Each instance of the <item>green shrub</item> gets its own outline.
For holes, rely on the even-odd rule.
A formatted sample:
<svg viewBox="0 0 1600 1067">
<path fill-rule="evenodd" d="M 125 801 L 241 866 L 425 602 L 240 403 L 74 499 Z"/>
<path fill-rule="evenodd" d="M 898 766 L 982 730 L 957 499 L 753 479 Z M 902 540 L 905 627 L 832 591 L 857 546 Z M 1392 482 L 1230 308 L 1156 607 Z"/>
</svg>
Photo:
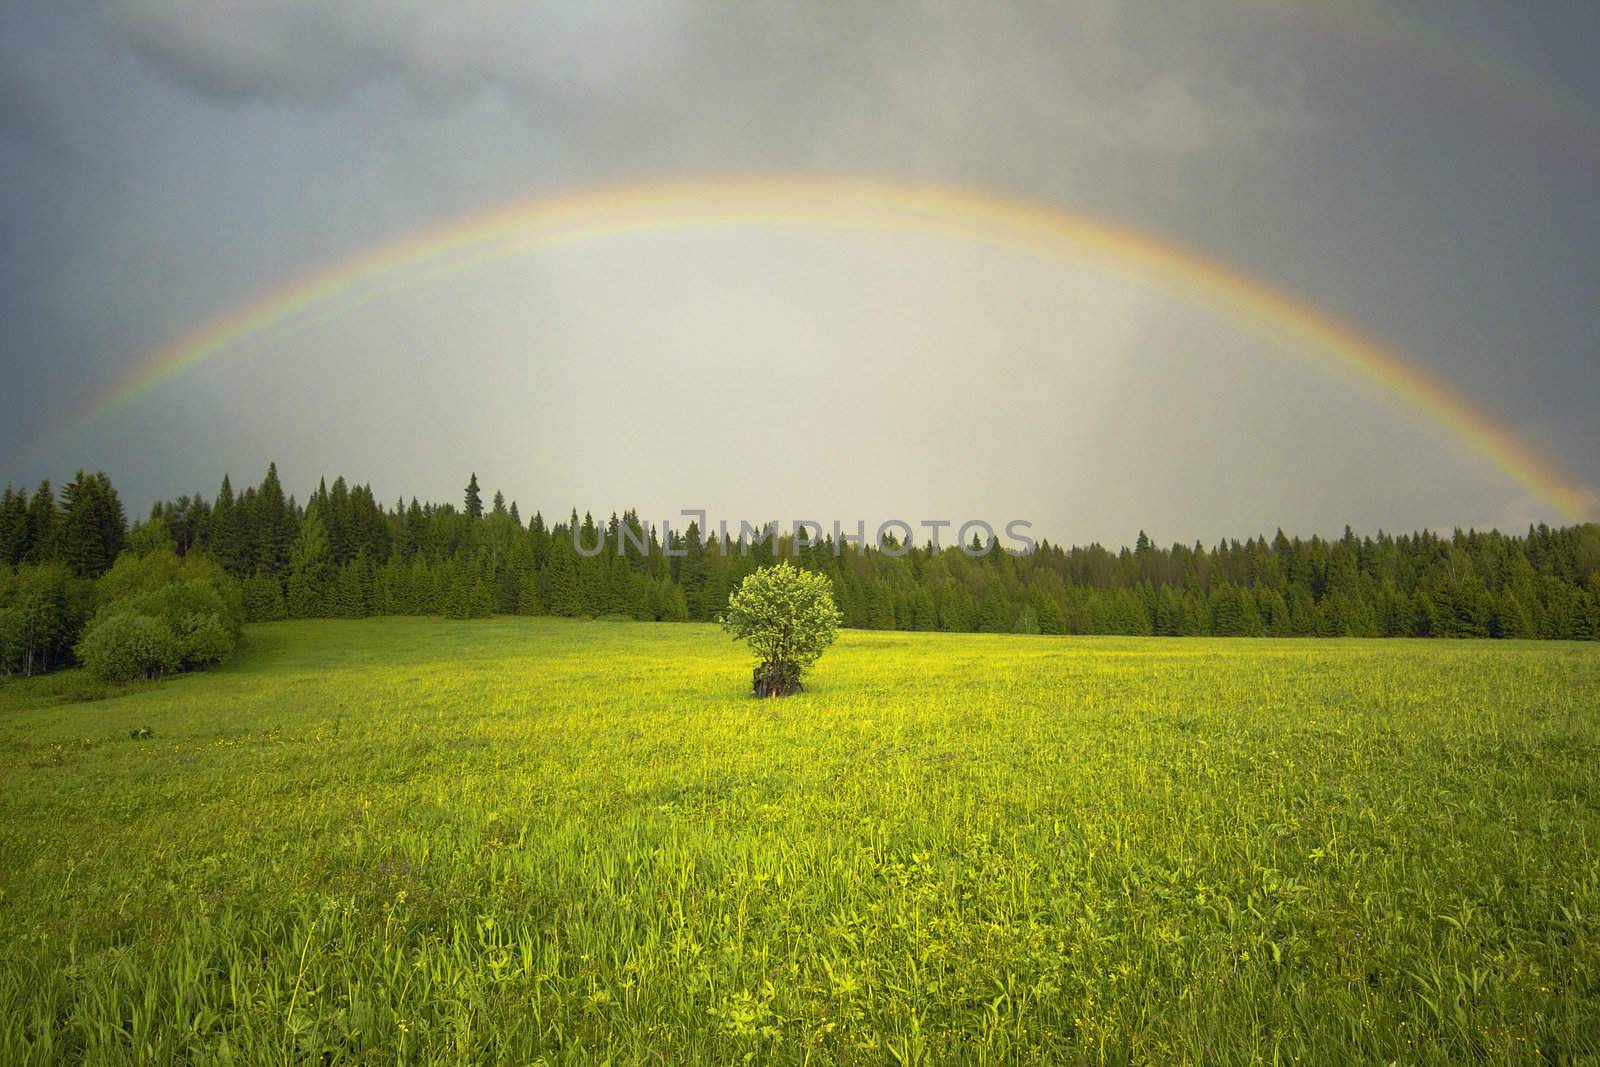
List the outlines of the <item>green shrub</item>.
<svg viewBox="0 0 1600 1067">
<path fill-rule="evenodd" d="M 190 670 L 222 662 L 231 656 L 237 642 L 237 633 L 231 632 L 216 615 L 187 615 L 171 623 L 180 670 Z"/>
<path fill-rule="evenodd" d="M 192 552 L 180 558 L 170 550 L 158 550 L 141 557 L 125 552 L 96 585 L 96 599 L 102 610 L 114 608 L 144 595 L 161 594 L 178 587 L 192 590 L 200 586 L 209 586 L 215 593 L 218 601 L 208 601 L 207 611 L 221 611 L 226 624 L 236 632 L 244 621 L 244 606 L 239 584 L 228 576 L 216 562 L 201 552 Z"/>
<path fill-rule="evenodd" d="M 244 601 L 239 583 L 228 577 L 214 561 L 194 552 L 181 559 L 168 550 L 158 550 L 140 558 L 126 553 L 100 582 L 97 591 L 100 607 L 78 646 L 79 658 L 94 675 L 107 681 L 155 677 L 168 672 L 194 669 L 222 662 L 232 654 L 245 618 Z"/>
<path fill-rule="evenodd" d="M 184 622 L 193 617 L 212 617 L 235 638 L 242 627 L 244 614 L 241 599 L 230 581 L 186 580 L 115 602 L 107 610 L 150 615 L 165 619 L 178 632 L 193 624 Z"/>
<path fill-rule="evenodd" d="M 801 690 L 801 675 L 835 639 L 840 617 L 833 600 L 831 583 L 826 575 L 798 570 L 786 561 L 748 575 L 730 597 L 721 625 L 737 639 L 745 641 L 760 661 L 753 673 L 753 689 L 758 696 L 784 696 Z"/>
<path fill-rule="evenodd" d="M 129 681 L 140 678 L 151 679 L 179 668 L 181 661 L 179 642 L 171 627 L 162 620 L 146 615 L 114 612 L 100 615 L 89 625 L 77 647 L 78 658 L 93 675 L 107 681 Z"/>
</svg>

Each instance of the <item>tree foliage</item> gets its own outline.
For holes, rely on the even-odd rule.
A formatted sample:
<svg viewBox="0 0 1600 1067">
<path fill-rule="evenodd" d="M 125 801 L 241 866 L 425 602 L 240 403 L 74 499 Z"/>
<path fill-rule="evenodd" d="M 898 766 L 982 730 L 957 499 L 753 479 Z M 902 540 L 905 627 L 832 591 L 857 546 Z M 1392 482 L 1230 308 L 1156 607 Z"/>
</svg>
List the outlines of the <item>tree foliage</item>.
<svg viewBox="0 0 1600 1067">
<path fill-rule="evenodd" d="M 786 561 L 748 575 L 730 597 L 720 623 L 736 639 L 745 641 L 759 661 L 754 673 L 754 688 L 759 696 L 784 696 L 799 689 L 801 676 L 835 639 L 841 616 L 834 603 L 831 583 L 824 575 L 798 570 Z"/>
<path fill-rule="evenodd" d="M 470 478 L 461 505 L 404 498 L 385 508 L 367 484 L 321 479 L 303 506 L 285 492 L 272 464 L 259 484 L 238 488 L 226 474 L 214 498 L 188 494 L 159 502 L 128 532 L 115 491 L 103 473 L 74 475 L 58 497 L 47 480 L 31 492 L 7 486 L 0 496 L 0 675 L 70 667 L 85 622 L 110 593 L 92 593 L 95 575 L 111 589 L 117 553 L 211 561 L 238 591 L 248 620 L 398 614 L 476 617 L 494 612 L 713 622 L 744 578 L 781 560 L 827 579 L 844 626 L 883 629 L 1078 634 L 1600 639 L 1600 526 L 1532 527 L 1519 536 L 1490 530 L 1302 539 L 1284 535 L 1162 548 L 1142 530 L 1131 548 L 1065 547 L 1042 541 L 1024 557 L 996 551 L 975 559 L 956 545 L 894 545 L 895 554 L 822 542 L 797 546 L 788 534 L 737 540 L 730 527 L 665 529 L 628 510 L 607 518 L 571 508 L 568 519 L 548 524 L 537 511 L 524 525 L 516 502 Z"/>
<path fill-rule="evenodd" d="M 108 681 L 123 681 L 200 668 L 225 661 L 233 652 L 245 617 L 241 589 L 212 560 L 197 552 L 181 558 L 170 549 L 161 549 L 142 557 L 124 554 L 95 588 L 99 606 L 76 647 L 77 658 L 96 676 Z"/>
</svg>

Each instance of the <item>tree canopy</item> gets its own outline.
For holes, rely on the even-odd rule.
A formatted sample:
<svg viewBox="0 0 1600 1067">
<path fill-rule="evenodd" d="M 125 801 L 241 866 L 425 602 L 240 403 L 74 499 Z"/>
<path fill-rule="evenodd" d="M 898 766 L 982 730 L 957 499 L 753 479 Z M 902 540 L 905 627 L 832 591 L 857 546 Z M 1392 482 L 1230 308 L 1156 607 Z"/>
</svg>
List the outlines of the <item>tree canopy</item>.
<svg viewBox="0 0 1600 1067">
<path fill-rule="evenodd" d="M 274 465 L 256 486 L 223 477 L 215 498 L 187 494 L 158 502 L 130 532 L 115 490 L 102 472 L 75 475 L 59 495 L 48 480 L 32 491 L 7 486 L 0 495 L 0 675 L 70 667 L 73 648 L 98 603 L 93 586 L 122 550 L 208 556 L 240 590 L 247 619 L 413 614 L 473 617 L 497 613 L 714 622 L 744 578 L 781 560 L 826 580 L 846 628 L 1166 636 L 1600 638 L 1600 525 L 1532 526 L 1520 534 L 1476 530 L 1300 538 L 1285 534 L 1163 547 L 1142 530 L 1132 547 L 1039 545 L 1023 556 L 996 551 L 975 559 L 955 544 L 897 546 L 892 554 L 823 540 L 798 545 L 788 533 L 754 540 L 691 522 L 681 530 L 644 522 L 637 512 L 568 511 L 568 518 L 550 524 L 536 511 L 525 523 L 515 501 L 483 507 L 503 494 L 470 480 L 462 505 L 404 497 L 385 507 L 369 486 L 339 477 L 320 480 L 302 505 L 284 491 Z"/>
<path fill-rule="evenodd" d="M 759 660 L 754 676 L 754 687 L 758 695 L 769 696 L 785 695 L 800 688 L 800 677 L 835 639 L 841 617 L 833 601 L 831 583 L 820 573 L 800 571 L 785 561 L 748 575 L 729 599 L 720 623 L 736 639 L 745 641 Z"/>
</svg>

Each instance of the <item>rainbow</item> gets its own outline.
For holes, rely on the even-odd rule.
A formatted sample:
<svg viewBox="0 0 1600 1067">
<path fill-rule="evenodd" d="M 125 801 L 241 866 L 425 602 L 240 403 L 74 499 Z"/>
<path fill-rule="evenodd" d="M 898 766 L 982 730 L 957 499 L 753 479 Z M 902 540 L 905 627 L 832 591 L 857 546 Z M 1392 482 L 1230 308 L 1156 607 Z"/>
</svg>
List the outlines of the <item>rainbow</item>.
<svg viewBox="0 0 1600 1067">
<path fill-rule="evenodd" d="M 1376 386 L 1449 432 L 1569 520 L 1589 517 L 1595 498 L 1465 397 L 1379 342 L 1291 295 L 1178 244 L 1116 224 L 1002 196 L 948 187 L 834 178 L 750 178 L 689 181 L 603 188 L 539 198 L 445 223 L 325 267 L 235 307 L 145 358 L 133 373 L 92 403 L 82 418 L 96 419 L 159 387 L 162 383 L 278 325 L 387 281 L 402 281 L 441 267 L 450 272 L 526 251 L 610 235 L 747 224 L 902 230 L 976 239 L 1082 261 L 1097 270 L 1162 288 L 1256 332 L 1266 334 L 1333 371 Z"/>
</svg>

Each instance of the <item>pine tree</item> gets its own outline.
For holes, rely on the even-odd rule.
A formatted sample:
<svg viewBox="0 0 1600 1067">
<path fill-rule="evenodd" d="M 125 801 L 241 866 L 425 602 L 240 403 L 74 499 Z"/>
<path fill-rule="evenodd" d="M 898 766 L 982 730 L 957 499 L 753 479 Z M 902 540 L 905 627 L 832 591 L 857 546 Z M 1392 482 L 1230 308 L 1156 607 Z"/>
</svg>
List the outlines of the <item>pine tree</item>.
<svg viewBox="0 0 1600 1067">
<path fill-rule="evenodd" d="M 972 559 L 958 545 L 918 547 L 898 558 L 872 549 L 835 558 L 831 541 L 801 548 L 798 565 L 827 575 L 848 626 L 1182 635 L 1382 635 L 1594 637 L 1600 629 L 1600 527 L 1537 528 L 1515 537 L 1472 531 L 1363 539 L 1348 530 L 1337 540 L 1266 537 L 1159 548 L 1142 532 L 1130 549 L 1066 548 L 1042 540 L 1032 554 L 1017 558 L 973 539 L 986 558 Z M 746 555 L 693 527 L 670 540 L 688 555 L 665 555 L 659 533 L 630 509 L 610 516 L 599 556 L 581 559 L 572 547 L 574 527 L 587 546 L 602 542 L 592 516 L 547 528 L 537 512 L 525 529 L 501 492 L 484 516 L 473 474 L 465 510 L 415 500 L 384 510 L 367 487 L 336 477 L 313 492 L 305 514 L 321 527 L 328 553 L 325 572 L 302 565 L 289 597 L 297 613 L 453 612 L 464 617 L 491 611 L 551 611 L 570 615 L 617 614 L 649 619 L 716 616 L 731 589 L 775 551 L 762 539 Z M 139 553 L 158 552 L 167 532 L 178 554 L 203 546 L 241 581 L 251 619 L 269 617 L 306 539 L 297 534 L 301 514 L 269 465 L 266 480 L 236 496 L 226 476 L 213 504 L 197 493 L 157 503 L 137 530 Z M 33 495 L 9 489 L 0 498 L 0 567 L 60 558 L 80 575 L 103 571 L 130 537 L 108 478 L 79 471 L 57 504 L 47 482 Z M 650 547 L 622 552 L 624 530 Z M 790 559 L 792 542 L 780 538 L 775 550 Z"/>
<path fill-rule="evenodd" d="M 247 562 L 245 557 L 241 515 L 237 506 L 229 477 L 225 474 L 211 511 L 209 549 L 213 557 L 228 573 L 238 575 L 246 573 Z"/>
<path fill-rule="evenodd" d="M 991 582 L 982 607 L 978 622 L 980 631 L 992 633 L 1003 633 L 1011 631 L 1011 618 L 1007 599 L 997 583 Z"/>
<path fill-rule="evenodd" d="M 866 586 L 867 622 L 869 628 L 886 630 L 895 628 L 894 598 L 888 583 L 880 578 L 871 580 Z"/>
<path fill-rule="evenodd" d="M 1051 635 L 1057 635 L 1066 633 L 1065 622 L 1060 610 L 1053 597 L 1046 594 L 1040 594 L 1035 600 L 1039 631 L 1044 634 Z"/>
<path fill-rule="evenodd" d="M 243 596 L 246 619 L 252 622 L 279 620 L 288 617 L 281 585 L 277 578 L 260 571 L 243 582 Z"/>
<path fill-rule="evenodd" d="M 256 552 L 254 562 L 273 574 L 283 574 L 289 566 L 290 547 L 295 539 L 294 518 L 285 499 L 274 462 L 269 464 L 268 471 L 254 499 L 254 514 L 247 519 L 254 528 Z M 326 541 L 325 527 L 321 540 Z"/>
<path fill-rule="evenodd" d="M 467 517 L 474 520 L 480 519 L 483 514 L 483 509 L 479 485 L 474 471 L 465 490 L 464 505 L 464 512 Z"/>
<path fill-rule="evenodd" d="M 1530 613 L 1523 603 L 1514 592 L 1508 590 L 1501 595 L 1496 605 L 1493 622 L 1493 635 L 1500 638 L 1521 639 L 1537 637 L 1537 632 Z"/>
<path fill-rule="evenodd" d="M 469 561 L 467 569 L 467 580 L 464 606 L 465 616 L 469 618 L 486 618 L 493 615 L 495 607 L 491 576 L 487 559 L 481 558 L 474 564 Z"/>
<path fill-rule="evenodd" d="M 689 622 L 688 605 L 682 588 L 664 576 L 661 580 L 662 587 L 661 592 L 661 620 L 671 622 Z"/>
<path fill-rule="evenodd" d="M 338 476 L 330 490 L 322 492 L 314 503 L 322 514 L 327 528 L 330 550 L 335 566 L 342 567 L 353 559 L 357 548 L 353 534 L 354 518 L 349 489 L 343 477 Z"/>
<path fill-rule="evenodd" d="M 318 617 L 326 613 L 334 579 L 334 568 L 325 526 L 317 509 L 311 509 L 306 515 L 292 548 L 288 585 L 287 606 L 290 616 L 296 618 Z"/>
<path fill-rule="evenodd" d="M 540 512 L 536 511 L 529 524 L 529 545 L 532 556 L 534 570 L 542 570 L 546 565 L 549 556 L 550 540 L 550 535 Z"/>
<path fill-rule="evenodd" d="M 517 613 L 522 615 L 533 616 L 545 614 L 544 604 L 540 595 L 537 573 L 530 569 L 519 575 L 518 586 Z"/>
<path fill-rule="evenodd" d="M 0 501 L 0 567 L 13 566 L 23 561 L 30 545 L 28 506 L 26 494 L 15 490 L 8 484 Z"/>
<path fill-rule="evenodd" d="M 404 594 L 404 614 L 415 615 L 425 615 L 438 613 L 433 598 L 433 569 L 426 557 L 419 553 L 412 557 L 408 566 L 405 581 L 402 587 Z"/>
<path fill-rule="evenodd" d="M 329 607 L 329 614 L 338 618 L 363 618 L 366 613 L 360 576 L 354 560 L 339 569 Z"/>
<path fill-rule="evenodd" d="M 24 558 L 24 562 L 41 563 L 55 559 L 57 528 L 59 524 L 59 514 L 54 493 L 49 480 L 41 480 L 28 506 L 27 515 L 27 548 Z"/>
<path fill-rule="evenodd" d="M 576 554 L 568 540 L 563 537 L 552 538 L 550 563 L 544 574 L 545 581 L 541 593 L 541 599 L 551 614 L 560 616 L 575 617 L 582 613 L 582 604 L 580 598 Z"/>
<path fill-rule="evenodd" d="M 579 555 L 574 548 L 573 556 L 576 560 L 579 614 L 592 617 L 602 613 L 605 605 L 605 555 L 585 556 Z M 599 542 L 600 536 L 591 514 L 586 511 L 577 542 L 587 550 L 592 550 Z"/>
<path fill-rule="evenodd" d="M 126 524 L 122 507 L 108 477 L 102 472 L 87 476 L 81 468 L 63 491 L 63 510 L 57 541 L 57 553 L 77 577 L 93 579 L 108 570 L 126 543 Z"/>
</svg>

